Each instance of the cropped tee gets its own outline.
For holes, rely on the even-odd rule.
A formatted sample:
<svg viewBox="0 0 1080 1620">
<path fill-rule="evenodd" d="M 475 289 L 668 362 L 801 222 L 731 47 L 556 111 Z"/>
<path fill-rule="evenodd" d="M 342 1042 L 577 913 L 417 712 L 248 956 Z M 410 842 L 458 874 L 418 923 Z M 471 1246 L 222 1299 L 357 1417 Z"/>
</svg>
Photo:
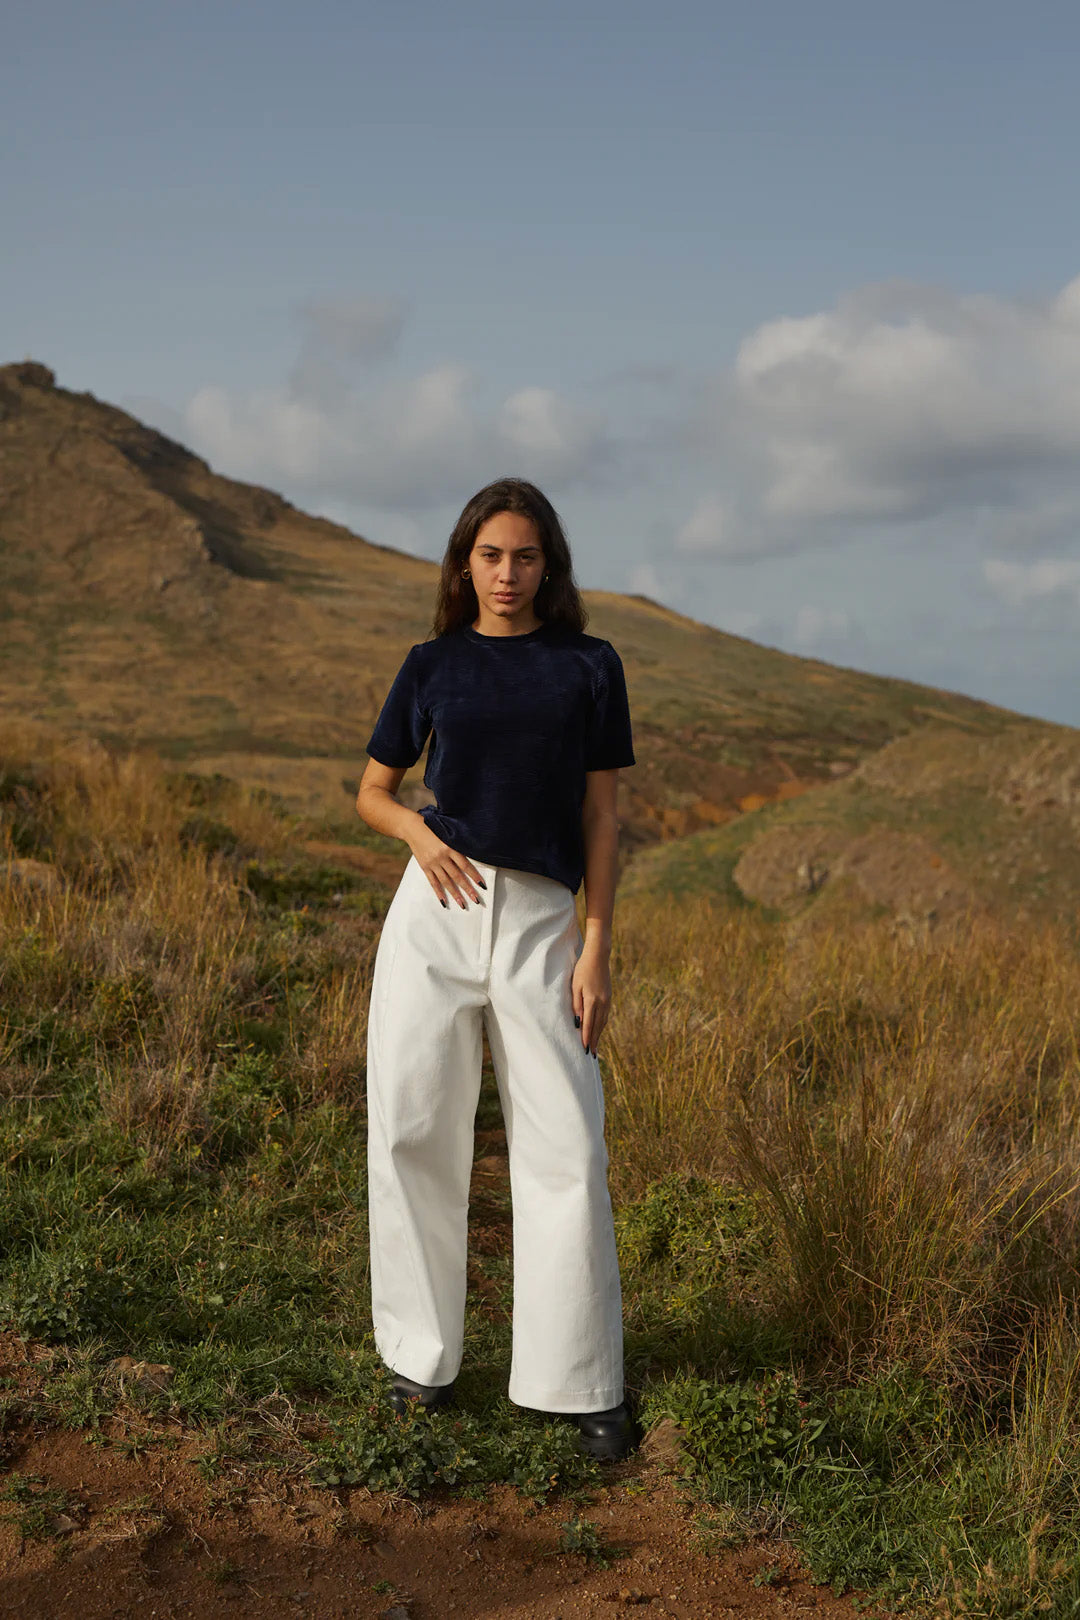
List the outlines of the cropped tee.
<svg viewBox="0 0 1080 1620">
<path fill-rule="evenodd" d="M 410 648 L 385 701 L 365 750 L 373 759 L 395 768 L 415 765 L 430 734 L 431 742 L 423 781 L 437 800 L 419 811 L 433 831 L 457 852 L 470 858 L 552 877 L 576 893 L 584 876 L 584 843 L 581 820 L 587 772 L 635 764 L 627 692 L 621 659 L 609 641 L 546 621 L 528 633 L 488 636 L 467 625 Z"/>
</svg>

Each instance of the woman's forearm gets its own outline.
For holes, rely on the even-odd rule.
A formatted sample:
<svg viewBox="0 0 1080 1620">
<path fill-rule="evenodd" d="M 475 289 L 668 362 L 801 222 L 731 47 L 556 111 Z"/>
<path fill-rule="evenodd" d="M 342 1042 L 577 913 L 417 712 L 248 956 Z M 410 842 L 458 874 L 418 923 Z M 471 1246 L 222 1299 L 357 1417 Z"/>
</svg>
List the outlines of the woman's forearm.
<svg viewBox="0 0 1080 1620">
<path fill-rule="evenodd" d="M 615 895 L 618 873 L 618 846 L 619 826 L 617 815 L 607 810 L 597 810 L 582 817 L 585 854 L 585 870 L 584 875 L 586 910 L 584 942 L 586 948 L 607 954 L 610 950 Z"/>
<path fill-rule="evenodd" d="M 356 809 L 361 818 L 375 830 L 404 841 L 411 847 L 418 831 L 426 826 L 424 819 L 419 813 L 402 804 L 385 788 L 370 785 L 361 788 L 357 796 Z"/>
</svg>

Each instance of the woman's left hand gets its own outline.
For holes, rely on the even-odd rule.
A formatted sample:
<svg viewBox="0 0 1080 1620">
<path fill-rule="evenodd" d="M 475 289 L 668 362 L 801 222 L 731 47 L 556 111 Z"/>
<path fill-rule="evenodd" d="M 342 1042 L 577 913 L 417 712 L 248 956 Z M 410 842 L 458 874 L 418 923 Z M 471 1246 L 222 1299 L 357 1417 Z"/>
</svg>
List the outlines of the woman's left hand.
<svg viewBox="0 0 1080 1620">
<path fill-rule="evenodd" d="M 586 941 L 575 965 L 571 982 L 573 1011 L 581 1032 L 582 1045 L 595 1056 L 599 1037 L 608 1019 L 612 997 L 608 952 L 593 948 Z"/>
</svg>

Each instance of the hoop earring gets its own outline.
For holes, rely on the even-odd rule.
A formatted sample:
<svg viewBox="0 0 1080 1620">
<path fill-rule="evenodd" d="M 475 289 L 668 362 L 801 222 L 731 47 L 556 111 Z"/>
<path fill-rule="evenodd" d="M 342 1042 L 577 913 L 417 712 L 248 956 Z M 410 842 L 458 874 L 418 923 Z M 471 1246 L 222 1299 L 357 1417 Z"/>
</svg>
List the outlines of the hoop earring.
<svg viewBox="0 0 1080 1620">
<path fill-rule="evenodd" d="M 468 579 L 470 576 L 470 570 L 467 568 L 462 571 L 461 577 L 464 579 Z"/>
<path fill-rule="evenodd" d="M 549 573 L 545 573 L 542 578 L 542 582 L 546 581 L 549 577 Z"/>
</svg>

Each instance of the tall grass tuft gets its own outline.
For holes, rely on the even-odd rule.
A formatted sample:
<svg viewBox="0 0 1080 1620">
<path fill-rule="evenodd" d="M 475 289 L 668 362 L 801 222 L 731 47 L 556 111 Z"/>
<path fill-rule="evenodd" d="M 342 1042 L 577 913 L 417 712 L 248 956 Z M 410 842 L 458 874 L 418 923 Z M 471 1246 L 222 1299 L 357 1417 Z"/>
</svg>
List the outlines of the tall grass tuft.
<svg viewBox="0 0 1080 1620">
<path fill-rule="evenodd" d="M 901 1363 L 970 1393 L 999 1388 L 1024 1336 L 1061 1289 L 1077 1298 L 1080 1243 L 1080 964 L 1052 928 L 1008 930 L 987 918 L 916 938 L 882 918 L 841 933 L 786 930 L 744 910 L 632 895 L 620 911 L 609 1053 L 609 1131 L 614 1149 L 613 1183 L 622 1199 L 640 1197 L 648 1183 L 673 1172 L 711 1177 L 753 1195 L 768 1213 L 775 1240 L 767 1273 L 753 1280 L 753 1295 L 788 1332 L 807 1366 L 850 1379 Z"/>
</svg>

